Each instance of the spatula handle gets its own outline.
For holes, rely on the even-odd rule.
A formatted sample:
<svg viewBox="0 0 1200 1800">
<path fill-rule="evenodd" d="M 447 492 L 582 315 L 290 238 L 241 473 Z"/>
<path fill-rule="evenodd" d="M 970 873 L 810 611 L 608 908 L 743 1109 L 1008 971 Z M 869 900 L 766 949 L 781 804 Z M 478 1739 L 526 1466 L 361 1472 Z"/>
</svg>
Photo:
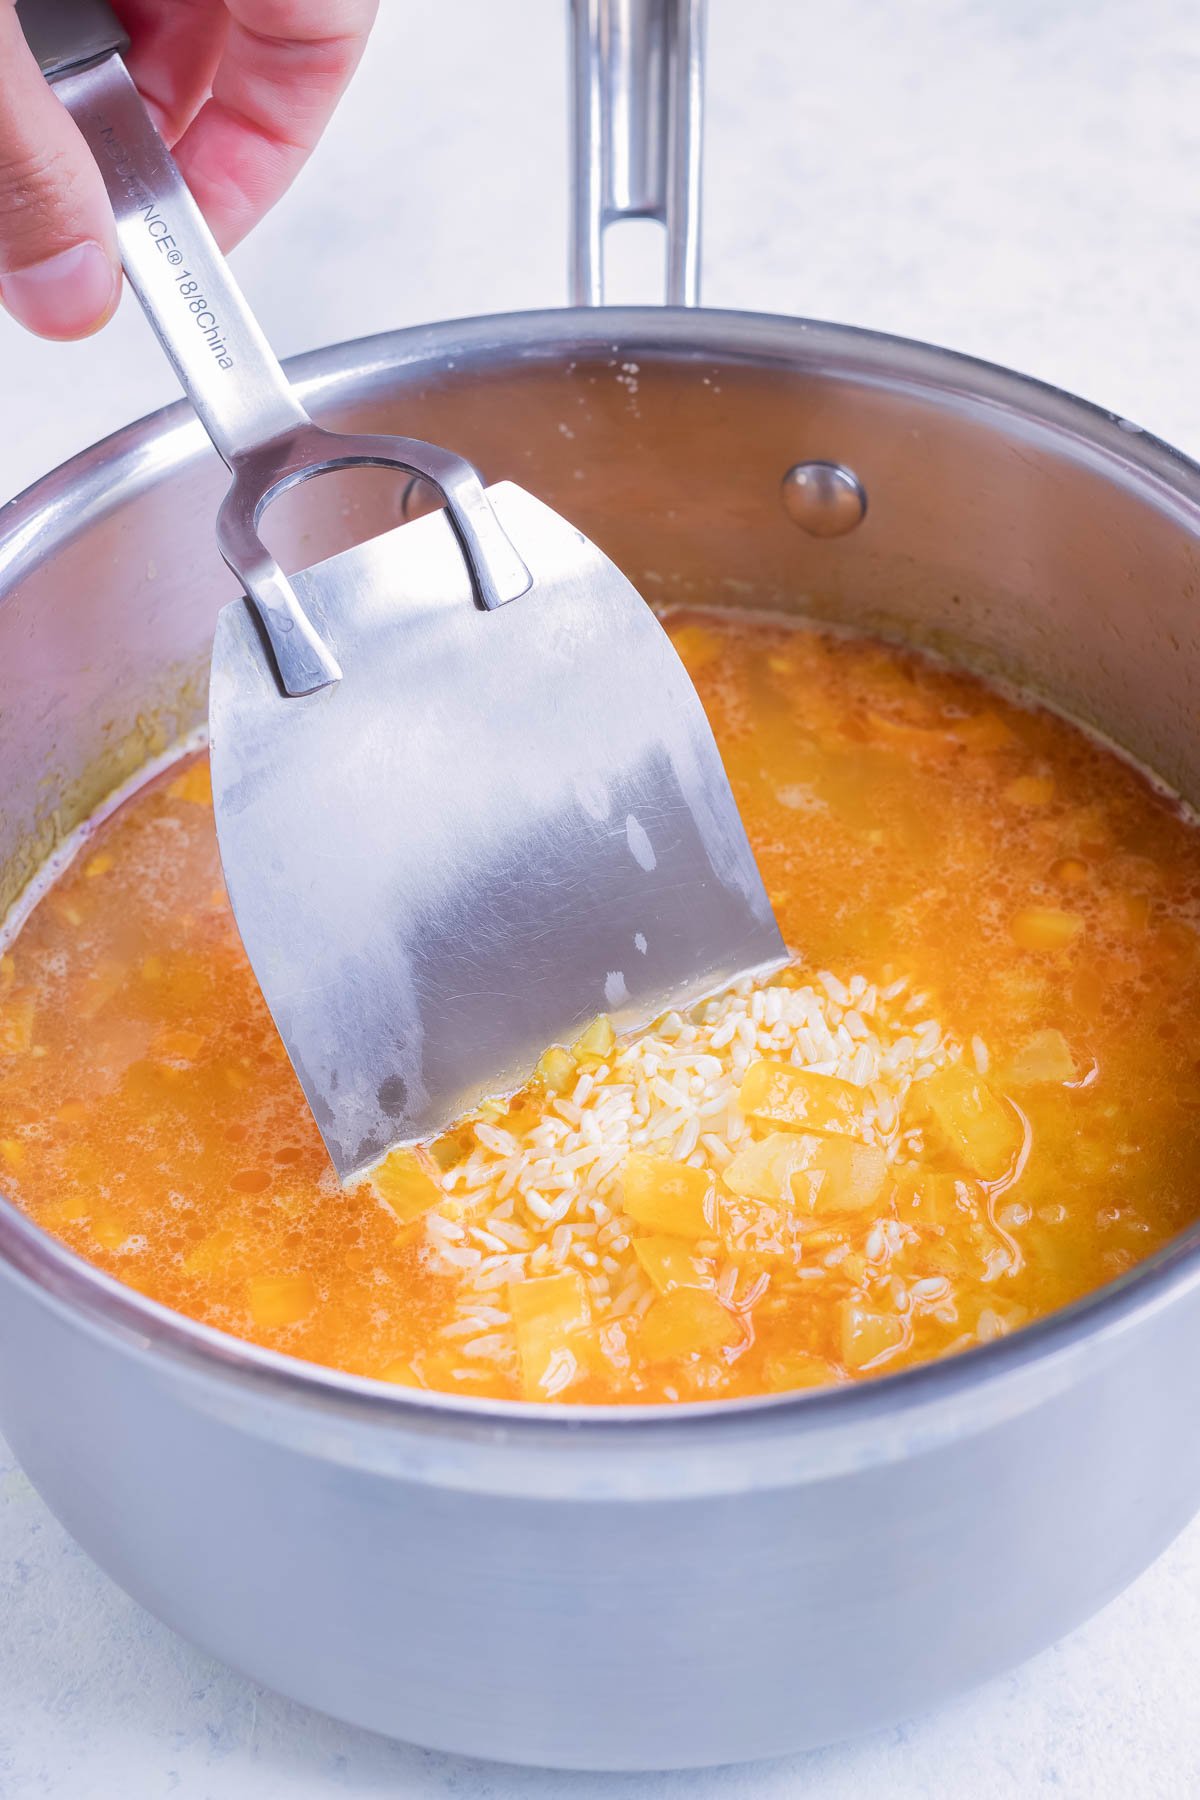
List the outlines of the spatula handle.
<svg viewBox="0 0 1200 1800">
<path fill-rule="evenodd" d="M 79 126 L 103 174 L 115 214 L 119 246 L 125 270 L 152 327 L 216 448 L 232 468 L 245 453 L 309 422 L 240 291 L 174 161 L 158 133 L 120 56 L 111 55 L 57 76 L 54 86 Z"/>
<path fill-rule="evenodd" d="M 342 678 L 337 658 L 307 616 L 290 581 L 262 542 L 258 528 L 261 515 L 278 492 L 328 469 L 371 464 L 420 475 L 440 491 L 469 568 L 479 604 L 487 610 L 526 593 L 533 578 L 494 514 L 476 470 L 454 453 L 409 437 L 335 434 L 312 422 L 290 387 L 121 59 L 128 39 L 105 0 L 19 0 L 20 23 L 41 67 L 72 114 L 101 170 L 115 214 L 122 263 L 144 311 L 216 448 L 232 470 L 233 481 L 217 519 L 217 536 L 222 555 L 254 604 L 269 638 L 280 684 L 289 695 L 307 695 Z"/>
</svg>

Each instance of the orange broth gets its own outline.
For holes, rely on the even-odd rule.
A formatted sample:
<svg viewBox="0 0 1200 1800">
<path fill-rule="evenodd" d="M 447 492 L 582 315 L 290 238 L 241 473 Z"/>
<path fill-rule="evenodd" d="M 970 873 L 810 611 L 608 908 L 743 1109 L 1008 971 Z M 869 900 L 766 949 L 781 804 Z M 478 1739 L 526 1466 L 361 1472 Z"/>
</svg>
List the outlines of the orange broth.
<svg viewBox="0 0 1200 1800">
<path fill-rule="evenodd" d="M 679 612 L 667 622 L 708 710 L 794 964 L 780 980 L 790 993 L 864 992 L 901 1032 L 932 1019 L 948 1062 L 912 1065 L 899 1087 L 899 1122 L 856 1162 L 846 1146 L 870 1137 L 831 1074 L 747 1117 L 738 1143 L 618 1166 L 581 1219 L 536 1216 L 517 1194 L 463 1186 L 489 1132 L 506 1145 L 625 1067 L 602 1022 L 570 1057 L 549 1060 L 521 1096 L 488 1107 L 422 1155 L 397 1158 L 375 1179 L 341 1191 L 245 959 L 222 886 L 205 760 L 197 757 L 150 782 L 93 831 L 0 960 L 0 1181 L 32 1218 L 109 1274 L 190 1317 L 303 1359 L 393 1381 L 469 1394 L 606 1402 L 743 1396 L 885 1373 L 1003 1334 L 1123 1273 L 1196 1217 L 1200 1132 L 1200 836 L 1175 802 L 1076 727 L 908 652 L 765 619 Z M 436 1241 L 478 1252 L 469 1281 L 430 1247 Z M 752 1195 L 732 1192 L 723 1174 L 753 1165 Z"/>
</svg>

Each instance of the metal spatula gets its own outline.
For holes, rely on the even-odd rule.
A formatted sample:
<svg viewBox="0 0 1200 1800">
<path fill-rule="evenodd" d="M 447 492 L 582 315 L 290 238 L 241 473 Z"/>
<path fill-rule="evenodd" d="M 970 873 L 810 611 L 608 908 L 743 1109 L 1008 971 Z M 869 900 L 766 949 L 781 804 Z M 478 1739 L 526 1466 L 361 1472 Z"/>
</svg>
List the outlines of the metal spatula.
<svg viewBox="0 0 1200 1800">
<path fill-rule="evenodd" d="M 219 616 L 209 689 L 214 799 L 225 878 L 246 950 L 339 1174 L 348 1177 L 389 1149 L 441 1129 L 486 1095 L 517 1086 L 543 1049 L 603 1010 L 626 1029 L 782 959 L 784 949 L 699 699 L 659 623 L 620 572 L 564 519 L 509 482 L 484 490 L 473 468 L 451 453 L 411 439 L 331 434 L 308 419 L 255 324 L 124 67 L 122 31 L 100 0 L 24 1 L 20 15 L 41 62 L 88 139 L 109 184 L 126 272 L 233 480 L 216 525 L 220 550 L 247 594 Z M 258 538 L 258 519 L 280 491 L 323 471 L 361 463 L 417 473 L 441 492 L 445 508 L 287 579 Z"/>
</svg>

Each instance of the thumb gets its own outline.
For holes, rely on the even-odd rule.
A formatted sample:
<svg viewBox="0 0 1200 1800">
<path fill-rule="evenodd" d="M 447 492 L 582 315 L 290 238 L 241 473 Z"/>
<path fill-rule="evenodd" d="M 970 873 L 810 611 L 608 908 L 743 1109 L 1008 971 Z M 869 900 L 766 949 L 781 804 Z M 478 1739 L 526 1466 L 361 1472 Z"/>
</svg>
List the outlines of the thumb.
<svg viewBox="0 0 1200 1800">
<path fill-rule="evenodd" d="M 38 335 L 58 339 L 82 338 L 99 328 L 114 312 L 121 289 L 113 218 L 100 173 L 77 127 L 48 85 L 26 43 L 11 0 L 0 0 L 0 300 L 15 319 Z"/>
</svg>

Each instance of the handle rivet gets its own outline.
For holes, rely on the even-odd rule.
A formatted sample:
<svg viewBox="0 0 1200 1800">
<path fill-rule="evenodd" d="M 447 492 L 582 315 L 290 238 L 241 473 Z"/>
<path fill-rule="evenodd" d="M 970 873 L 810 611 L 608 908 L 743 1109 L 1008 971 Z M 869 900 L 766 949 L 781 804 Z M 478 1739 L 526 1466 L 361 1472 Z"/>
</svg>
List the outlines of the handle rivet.
<svg viewBox="0 0 1200 1800">
<path fill-rule="evenodd" d="M 815 460 L 794 464 L 781 480 L 781 501 L 789 517 L 812 537 L 830 538 L 847 534 L 861 523 L 867 512 L 867 494 L 856 475 L 845 466 L 827 461 Z"/>
</svg>

